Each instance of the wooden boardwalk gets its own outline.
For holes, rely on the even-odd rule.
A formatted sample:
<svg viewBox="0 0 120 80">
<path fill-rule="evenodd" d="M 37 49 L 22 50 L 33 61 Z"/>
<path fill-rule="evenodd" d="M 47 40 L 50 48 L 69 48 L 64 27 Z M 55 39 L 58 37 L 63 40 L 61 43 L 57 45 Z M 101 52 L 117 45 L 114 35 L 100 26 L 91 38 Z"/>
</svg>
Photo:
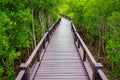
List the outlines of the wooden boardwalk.
<svg viewBox="0 0 120 80">
<path fill-rule="evenodd" d="M 21 64 L 19 68 L 20 70 L 16 78 L 16 80 L 108 80 L 107 76 L 104 73 L 102 69 L 103 69 L 103 65 L 101 63 L 97 62 L 96 61 L 87 47 L 77 31 L 72 21 L 66 19 L 62 17 L 59 19 L 48 29 L 39 42 L 36 47 L 31 54 L 26 62 Z"/>
<path fill-rule="evenodd" d="M 70 21 L 69 21 L 66 19 L 62 18 L 60 23 L 57 28 L 57 29 L 54 34 L 50 41 L 50 42 L 47 48 L 42 61 L 41 62 L 41 63 L 35 75 L 34 80 L 89 80 L 88 76 L 86 71 L 78 54 L 77 50 L 75 46 L 73 37 L 71 29 L 71 25 Z"/>
</svg>

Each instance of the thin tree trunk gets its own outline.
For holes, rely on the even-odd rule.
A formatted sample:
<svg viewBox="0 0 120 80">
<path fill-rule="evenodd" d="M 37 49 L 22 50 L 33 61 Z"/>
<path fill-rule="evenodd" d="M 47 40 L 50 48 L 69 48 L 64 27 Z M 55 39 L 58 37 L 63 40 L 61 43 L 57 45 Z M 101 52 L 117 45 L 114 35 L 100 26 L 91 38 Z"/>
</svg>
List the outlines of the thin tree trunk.
<svg viewBox="0 0 120 80">
<path fill-rule="evenodd" d="M 21 59 L 22 56 L 20 56 L 19 61 L 19 63 L 23 62 L 21 61 L 22 57 Z M 21 55 L 22 55 L 22 54 L 21 53 Z"/>
<path fill-rule="evenodd" d="M 32 25 L 33 37 L 34 47 L 36 47 L 36 41 L 35 30 L 34 21 L 32 19 Z M 35 16 L 33 15 L 34 9 L 32 9 L 32 10 L 32 15 Z"/>
<path fill-rule="evenodd" d="M 28 47 L 27 49 L 28 57 L 30 54 L 29 48 Z"/>
<path fill-rule="evenodd" d="M 100 32 L 100 28 L 98 31 L 99 36 L 98 43 L 98 55 L 97 56 L 99 60 L 100 56 L 101 50 L 100 52 L 101 48 L 101 42 L 100 37 L 101 33 Z"/>
<path fill-rule="evenodd" d="M 100 54 L 101 50 L 100 52 L 101 48 L 100 50 L 101 46 L 100 48 L 101 44 L 99 39 L 98 48 L 98 53 L 97 57 L 99 58 L 100 56 Z"/>
<path fill-rule="evenodd" d="M 105 49 L 105 38 L 106 26 L 105 28 L 106 24 L 105 26 L 106 22 L 102 16 L 100 17 L 100 21 L 101 25 L 100 23 L 101 27 L 101 35 L 103 39 L 102 38 L 101 44 L 102 52 L 103 54 L 101 55 L 105 55 L 106 54 Z"/>
<path fill-rule="evenodd" d="M 2 63 L 5 64 L 5 62 L 3 58 L 2 59 Z"/>
<path fill-rule="evenodd" d="M 40 24 L 42 28 L 42 36 L 44 33 L 46 28 L 44 27 L 46 27 L 45 24 L 44 15 L 45 17 L 44 12 L 44 8 L 42 8 L 39 16 L 41 16 L 41 19 Z"/>
<path fill-rule="evenodd" d="M 105 44 L 104 43 L 106 42 L 102 41 L 102 48 L 104 56 L 105 56 L 106 53 L 105 48 Z"/>
<path fill-rule="evenodd" d="M 51 24 L 51 17 L 52 16 L 48 15 L 48 26 L 52 25 Z"/>
</svg>

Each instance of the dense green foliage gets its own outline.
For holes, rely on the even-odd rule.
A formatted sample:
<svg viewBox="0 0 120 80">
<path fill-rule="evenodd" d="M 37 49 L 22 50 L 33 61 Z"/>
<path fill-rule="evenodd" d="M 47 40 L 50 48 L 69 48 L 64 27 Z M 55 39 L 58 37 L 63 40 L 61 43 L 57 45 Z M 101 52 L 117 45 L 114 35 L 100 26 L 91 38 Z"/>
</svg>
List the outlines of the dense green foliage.
<svg viewBox="0 0 120 80">
<path fill-rule="evenodd" d="M 57 12 L 54 12 L 57 10 L 56 6 L 57 0 L 53 1 L 47 0 L 0 0 L 0 80 L 14 80 L 14 79 L 16 75 L 16 68 L 18 71 L 18 67 L 24 58 L 24 60 L 30 55 L 30 51 L 36 46 L 36 44 L 42 35 L 44 34 L 46 28 L 47 29 L 58 17 Z M 22 57 L 23 56 L 25 57 Z"/>
<path fill-rule="evenodd" d="M 109 78 L 112 80 L 118 80 L 120 77 L 120 0 L 73 0 L 66 0 L 62 6 L 62 7 L 59 8 L 60 13 L 70 16 L 73 20 L 81 34 L 81 35 L 86 36 L 86 37 L 89 41 L 90 42 L 99 50 L 97 50 L 98 52 L 94 55 L 97 55 L 97 58 L 101 60 L 102 62 L 102 58 L 100 57 L 104 57 L 104 64 L 107 64 L 106 69 L 107 67 Z"/>
</svg>

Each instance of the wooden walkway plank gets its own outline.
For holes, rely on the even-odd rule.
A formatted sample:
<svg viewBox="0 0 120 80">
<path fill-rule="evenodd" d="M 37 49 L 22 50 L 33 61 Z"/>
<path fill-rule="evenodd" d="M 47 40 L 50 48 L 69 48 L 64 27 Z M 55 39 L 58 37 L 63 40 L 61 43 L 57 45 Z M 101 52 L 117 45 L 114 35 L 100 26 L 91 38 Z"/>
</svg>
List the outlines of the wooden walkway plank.
<svg viewBox="0 0 120 80">
<path fill-rule="evenodd" d="M 71 25 L 70 21 L 69 21 L 66 19 L 62 18 L 61 22 L 57 29 L 53 35 L 53 36 L 48 46 L 42 61 L 41 60 L 41 64 L 38 69 L 34 78 L 34 80 L 89 80 L 88 76 L 83 65 L 81 60 L 76 49 L 75 44 L 74 46 L 74 41 L 73 36 L 71 30 Z"/>
</svg>

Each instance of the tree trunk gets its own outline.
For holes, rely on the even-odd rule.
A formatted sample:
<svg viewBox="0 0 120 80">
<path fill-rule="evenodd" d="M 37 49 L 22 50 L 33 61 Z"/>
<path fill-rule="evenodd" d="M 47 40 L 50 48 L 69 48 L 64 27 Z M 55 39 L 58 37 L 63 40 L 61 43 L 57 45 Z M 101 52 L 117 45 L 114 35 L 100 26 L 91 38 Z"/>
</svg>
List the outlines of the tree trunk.
<svg viewBox="0 0 120 80">
<path fill-rule="evenodd" d="M 100 56 L 101 50 L 100 52 L 101 48 L 100 50 L 101 46 L 100 40 L 99 39 L 98 48 L 98 53 L 97 57 L 100 58 Z"/>
<path fill-rule="evenodd" d="M 32 20 L 32 26 L 33 38 L 34 47 L 36 47 L 36 40 L 35 31 L 34 20 Z M 32 9 L 32 14 L 34 17 L 33 12 L 34 14 L 34 9 Z"/>
<path fill-rule="evenodd" d="M 98 55 L 97 53 L 98 60 L 100 58 L 101 48 L 101 40 L 100 39 L 101 33 L 99 28 L 98 33 Z"/>
<path fill-rule="evenodd" d="M 40 20 L 39 18 L 40 22 L 40 24 L 42 29 L 41 33 L 42 31 L 42 36 L 44 33 L 46 28 L 44 27 L 46 27 L 45 24 L 44 15 L 45 17 L 44 12 L 44 8 L 41 8 L 40 12 L 39 10 L 39 16 Z"/>
<path fill-rule="evenodd" d="M 27 47 L 27 51 L 28 57 L 30 54 L 29 47 L 28 49 Z"/>
</svg>

